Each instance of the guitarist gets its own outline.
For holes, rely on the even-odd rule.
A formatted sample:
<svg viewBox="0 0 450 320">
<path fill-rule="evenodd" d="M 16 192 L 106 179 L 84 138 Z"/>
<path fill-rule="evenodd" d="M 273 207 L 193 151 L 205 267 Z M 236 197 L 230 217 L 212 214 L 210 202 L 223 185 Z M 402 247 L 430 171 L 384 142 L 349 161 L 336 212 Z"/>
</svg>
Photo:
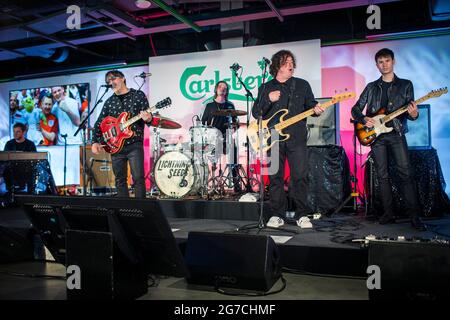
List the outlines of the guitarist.
<svg viewBox="0 0 450 320">
<path fill-rule="evenodd" d="M 393 51 L 385 48 L 378 51 L 375 55 L 376 66 L 381 74 L 380 78 L 366 86 L 359 99 L 352 109 L 352 115 L 355 120 L 370 128 L 374 126 L 376 122 L 371 118 L 384 107 L 386 115 L 408 104 L 408 112 L 400 116 L 387 125 L 393 125 L 394 131 L 380 135 L 371 146 L 371 152 L 374 158 L 376 170 L 380 183 L 383 214 L 379 220 L 380 224 L 394 223 L 395 221 L 392 205 L 393 199 L 391 185 L 389 181 L 388 164 L 388 158 L 392 158 L 394 162 L 394 167 L 399 176 L 402 195 L 406 204 L 406 212 L 410 215 L 412 226 L 419 230 L 426 230 L 419 216 L 420 211 L 415 188 L 410 172 L 410 167 L 407 144 L 405 134 L 408 130 L 407 119 L 415 121 L 419 115 L 417 106 L 414 101 L 413 83 L 409 80 L 398 78 L 394 73 L 395 60 Z M 361 112 L 367 105 L 366 116 Z"/>
<path fill-rule="evenodd" d="M 307 147 L 307 138 L 306 119 L 285 129 L 284 133 L 290 133 L 290 139 L 279 144 L 279 167 L 277 173 L 270 175 L 269 196 L 269 211 L 272 216 L 266 225 L 270 227 L 278 227 L 283 225 L 287 202 L 284 187 L 285 160 L 287 159 L 290 165 L 291 183 L 289 192 L 296 206 L 295 219 L 300 227 L 300 219 L 310 213 L 307 204 L 307 170 L 308 166 Z M 316 115 L 320 115 L 324 111 L 316 101 L 309 83 L 303 79 L 293 77 L 296 61 L 293 53 L 287 50 L 281 50 L 272 56 L 269 72 L 274 78 L 261 86 L 258 90 L 258 96 L 252 110 L 252 114 L 257 120 L 261 114 L 264 120 L 269 118 L 276 112 L 282 109 L 289 109 L 288 117 L 294 116 L 308 109 L 313 108 Z"/>
<path fill-rule="evenodd" d="M 123 112 L 129 112 L 130 118 L 139 114 L 143 118 L 129 127 L 134 132 L 133 136 L 125 140 L 122 149 L 118 152 L 111 155 L 113 171 L 115 176 L 115 183 L 119 197 L 128 197 L 127 172 L 127 161 L 129 163 L 134 184 L 136 198 L 145 198 L 146 194 L 144 168 L 144 150 L 143 146 L 144 130 L 144 122 L 149 124 L 152 120 L 152 115 L 143 111 L 149 108 L 148 100 L 143 92 L 128 88 L 126 84 L 126 80 L 123 73 L 117 70 L 107 71 L 105 78 L 105 83 L 112 86 L 114 94 L 106 100 L 100 115 L 97 120 L 94 127 L 92 150 L 93 154 L 99 154 L 102 150 L 102 133 L 100 129 L 100 125 L 103 119 L 107 116 L 117 117 Z"/>
</svg>

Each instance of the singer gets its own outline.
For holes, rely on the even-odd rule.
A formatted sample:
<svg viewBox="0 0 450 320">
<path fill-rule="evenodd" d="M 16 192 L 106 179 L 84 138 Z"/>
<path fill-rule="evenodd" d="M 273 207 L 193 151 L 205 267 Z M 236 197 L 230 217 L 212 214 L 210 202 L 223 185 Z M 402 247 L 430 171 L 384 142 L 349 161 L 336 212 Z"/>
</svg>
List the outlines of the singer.
<svg viewBox="0 0 450 320">
<path fill-rule="evenodd" d="M 130 117 L 140 114 L 142 119 L 131 125 L 131 129 L 136 134 L 130 138 L 125 140 L 123 148 L 118 152 L 112 155 L 112 164 L 116 187 L 119 197 L 129 197 L 127 178 L 127 163 L 129 163 L 134 184 L 135 194 L 135 198 L 145 198 L 146 194 L 144 172 L 144 151 L 143 147 L 144 127 L 144 122 L 149 124 L 153 118 L 151 114 L 142 111 L 149 108 L 148 100 L 143 91 L 133 89 L 129 89 L 126 84 L 126 80 L 124 75 L 121 71 L 115 70 L 106 72 L 105 79 L 106 84 L 111 85 L 114 93 L 104 104 L 102 111 L 95 124 L 93 137 L 92 152 L 98 155 L 102 150 L 102 134 L 100 128 L 100 124 L 104 118 L 108 116 L 117 117 L 124 111 L 129 113 Z"/>
<path fill-rule="evenodd" d="M 289 193 L 296 207 L 295 214 L 295 223 L 301 227 L 307 227 L 302 222 L 308 222 L 306 216 L 311 213 L 307 205 L 307 170 L 308 166 L 306 121 L 301 121 L 285 129 L 284 133 L 290 134 L 290 138 L 280 143 L 278 154 L 279 163 L 277 173 L 270 176 L 269 195 L 269 212 L 271 216 L 266 226 L 273 227 L 283 226 L 287 201 L 284 186 L 285 160 L 287 159 L 290 165 L 291 182 L 289 188 Z M 258 96 L 251 113 L 257 119 L 261 116 L 264 120 L 269 118 L 281 109 L 289 109 L 288 118 L 314 107 L 315 115 L 320 115 L 324 111 L 316 101 L 309 83 L 303 79 L 293 77 L 296 61 L 294 55 L 289 50 L 281 50 L 272 56 L 269 72 L 274 78 L 261 86 L 258 91 Z"/>
</svg>

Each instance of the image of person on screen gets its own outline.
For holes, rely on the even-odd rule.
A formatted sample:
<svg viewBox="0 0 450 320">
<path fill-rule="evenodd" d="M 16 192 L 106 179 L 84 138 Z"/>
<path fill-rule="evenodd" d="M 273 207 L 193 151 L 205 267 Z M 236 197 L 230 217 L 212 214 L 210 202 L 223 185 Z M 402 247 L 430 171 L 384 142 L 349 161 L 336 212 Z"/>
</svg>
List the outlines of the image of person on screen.
<svg viewBox="0 0 450 320">
<path fill-rule="evenodd" d="M 41 132 L 43 136 L 43 140 L 42 145 L 47 146 L 55 145 L 57 143 L 58 127 L 58 120 L 55 115 L 51 114 L 53 103 L 52 98 L 48 95 L 43 94 L 40 102 L 40 106 L 42 111 L 42 115 L 39 122 L 39 127 Z"/>
<path fill-rule="evenodd" d="M 407 120 L 416 120 L 419 115 L 417 106 L 414 102 L 414 92 L 413 85 L 410 80 L 398 78 L 394 71 L 395 60 L 393 51 L 385 47 L 375 54 L 375 63 L 382 77 L 367 85 L 361 94 L 359 99 L 352 109 L 352 118 L 370 128 L 374 127 L 375 121 L 371 118 L 384 107 L 387 115 L 404 106 L 408 105 L 408 112 L 396 118 L 388 124 L 394 128 L 391 132 L 380 135 L 371 146 L 371 152 L 375 161 L 375 168 L 380 182 L 381 198 L 383 213 L 379 219 L 380 224 L 395 223 L 395 218 L 392 205 L 393 199 L 391 184 L 389 180 L 388 163 L 388 158 L 392 159 L 400 181 L 399 187 L 406 206 L 405 211 L 411 218 L 412 226 L 419 230 L 425 230 L 425 227 L 419 216 L 420 212 L 415 185 L 412 176 L 405 133 L 408 131 Z M 366 107 L 366 114 L 361 113 Z"/>
<path fill-rule="evenodd" d="M 75 99 L 71 98 L 67 95 L 63 86 L 56 86 L 51 88 L 51 92 L 54 100 L 54 104 L 51 113 L 55 115 L 58 120 L 59 124 L 59 128 L 57 141 L 58 141 L 57 145 L 64 145 L 64 139 L 61 135 L 67 134 L 67 144 L 81 144 L 82 140 L 81 131 L 75 137 L 74 134 L 77 130 L 80 123 L 80 117 L 78 104 Z"/>
<path fill-rule="evenodd" d="M 25 136 L 27 128 L 25 124 L 21 123 L 17 123 L 13 125 L 14 138 L 8 141 L 5 146 L 4 151 L 13 151 L 32 152 L 36 152 L 37 150 L 35 144 L 31 141 L 25 138 Z"/>
<path fill-rule="evenodd" d="M 239 122 L 237 116 L 218 116 L 213 114 L 214 112 L 222 110 L 234 110 L 235 108 L 232 102 L 228 101 L 229 87 L 225 81 L 220 81 L 216 83 L 214 90 L 214 100 L 206 105 L 201 120 L 202 124 L 216 128 L 222 133 L 223 141 L 223 153 L 226 154 L 226 144 L 230 143 L 227 139 L 226 132 L 231 120 L 231 129 L 236 128 Z M 232 171 L 234 191 L 238 193 L 242 191 L 241 187 L 238 180 L 238 170 L 236 166 L 232 166 Z M 231 165 L 237 164 L 237 148 L 232 140 L 233 150 L 233 159 Z"/>
<path fill-rule="evenodd" d="M 295 205 L 295 218 L 296 224 L 302 227 L 301 223 L 307 219 L 307 215 L 311 213 L 307 203 L 308 186 L 307 184 L 308 164 L 306 119 L 283 130 L 284 134 L 291 134 L 289 139 L 279 143 L 278 157 L 279 161 L 278 171 L 274 174 L 269 176 L 270 181 L 269 188 L 269 210 L 271 217 L 267 223 L 268 227 L 278 227 L 284 225 L 284 219 L 287 207 L 287 199 L 284 184 L 285 163 L 286 158 L 290 166 L 291 183 L 289 189 L 289 194 Z M 319 115 L 325 111 L 315 99 L 310 85 L 305 79 L 293 77 L 296 66 L 296 60 L 292 52 L 285 50 L 280 50 L 272 56 L 269 72 L 274 78 L 266 83 L 259 87 L 256 101 L 252 109 L 252 115 L 257 119 L 261 114 L 264 121 L 282 109 L 289 109 L 287 119 L 309 109 L 313 108 L 315 115 Z"/>
<path fill-rule="evenodd" d="M 17 97 L 18 93 L 12 93 L 10 96 L 10 104 L 9 102 L 10 108 L 10 137 L 14 137 L 13 126 L 17 123 L 21 123 L 27 125 L 28 121 L 28 117 L 29 115 L 26 111 L 23 106 L 19 104 L 19 100 Z"/>
<path fill-rule="evenodd" d="M 143 118 L 129 126 L 134 133 L 132 137 L 125 139 L 122 147 L 120 151 L 111 155 L 113 171 L 118 195 L 120 197 L 129 197 L 127 178 L 127 164 L 129 163 L 133 180 L 134 190 L 136 198 L 145 198 L 146 194 L 144 168 L 144 149 L 143 147 L 145 123 L 150 124 L 153 117 L 150 113 L 145 112 L 149 107 L 147 98 L 143 92 L 127 87 L 124 74 L 118 70 L 111 70 L 106 73 L 105 78 L 105 82 L 112 87 L 114 94 L 106 100 L 99 116 L 94 126 L 92 150 L 93 154 L 100 154 L 103 150 L 103 139 L 100 124 L 105 117 L 110 116 L 117 118 L 121 113 L 126 112 L 129 114 L 129 118 L 139 115 Z"/>
<path fill-rule="evenodd" d="M 42 111 L 37 103 L 36 106 L 34 98 L 28 97 L 23 100 L 23 106 L 27 116 L 27 131 L 26 138 L 32 141 L 36 145 L 40 145 L 43 141 L 43 136 L 39 128 L 39 122 L 42 115 Z"/>
</svg>

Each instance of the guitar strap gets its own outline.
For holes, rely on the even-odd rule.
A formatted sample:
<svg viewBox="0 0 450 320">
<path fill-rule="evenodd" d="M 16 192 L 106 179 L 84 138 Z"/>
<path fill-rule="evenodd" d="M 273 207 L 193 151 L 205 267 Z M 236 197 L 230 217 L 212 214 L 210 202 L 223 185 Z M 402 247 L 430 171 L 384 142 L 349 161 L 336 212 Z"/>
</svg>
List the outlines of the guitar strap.
<svg viewBox="0 0 450 320">
<path fill-rule="evenodd" d="M 288 110 L 290 114 L 292 103 L 293 98 L 292 100 L 292 98 L 294 94 L 296 84 L 295 86 L 295 79 L 292 79 L 292 81 L 290 87 L 290 92 L 288 100 Z"/>
<path fill-rule="evenodd" d="M 396 118 L 392 120 L 392 125 L 394 129 L 400 136 L 402 135 L 401 130 L 402 132 L 402 126 L 401 121 L 397 118 Z M 390 104 L 397 93 L 398 87 L 393 83 L 390 88 L 388 98 L 388 104 Z M 392 111 L 396 111 L 388 105 L 387 107 L 386 105 L 386 110 L 388 114 L 394 112 Z"/>
</svg>

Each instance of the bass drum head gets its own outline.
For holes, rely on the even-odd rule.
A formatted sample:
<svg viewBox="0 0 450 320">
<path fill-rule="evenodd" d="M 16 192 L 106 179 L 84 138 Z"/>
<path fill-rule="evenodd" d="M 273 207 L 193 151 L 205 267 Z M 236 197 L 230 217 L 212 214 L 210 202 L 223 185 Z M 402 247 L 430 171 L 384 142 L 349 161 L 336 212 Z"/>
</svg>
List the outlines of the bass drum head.
<svg viewBox="0 0 450 320">
<path fill-rule="evenodd" d="M 191 159 L 186 155 L 182 153 L 173 151 L 164 154 L 158 159 L 155 165 L 154 172 L 155 183 L 161 192 L 167 196 L 175 198 L 181 198 L 190 192 L 196 182 L 194 168 Z"/>
</svg>

